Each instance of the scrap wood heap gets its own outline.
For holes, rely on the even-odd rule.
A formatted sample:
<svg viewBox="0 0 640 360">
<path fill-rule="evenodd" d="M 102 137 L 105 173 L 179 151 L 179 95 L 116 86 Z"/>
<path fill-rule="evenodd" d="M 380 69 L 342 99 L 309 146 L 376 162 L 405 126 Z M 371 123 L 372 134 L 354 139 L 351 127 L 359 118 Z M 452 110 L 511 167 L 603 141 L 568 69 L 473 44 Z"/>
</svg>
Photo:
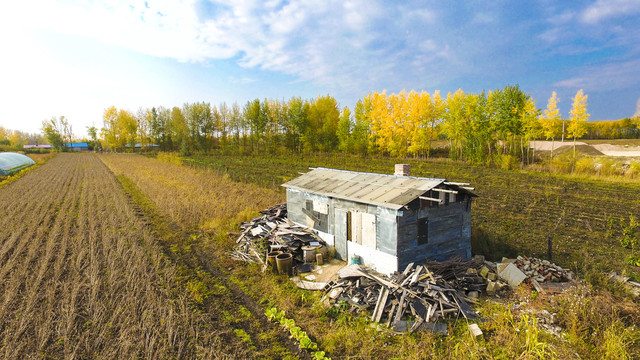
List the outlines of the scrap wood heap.
<svg viewBox="0 0 640 360">
<path fill-rule="evenodd" d="M 232 258 L 243 261 L 265 263 L 264 257 L 271 248 L 277 248 L 284 252 L 292 253 L 293 259 L 299 262 L 304 262 L 302 247 L 310 245 L 319 247 L 326 246 L 325 242 L 310 230 L 296 225 L 287 218 L 287 209 L 286 204 L 281 204 L 259 212 L 263 215 L 255 217 L 248 222 L 243 222 L 240 227 L 241 233 L 236 242 L 238 246 L 229 254 Z"/>
<path fill-rule="evenodd" d="M 402 320 L 405 315 L 413 320 L 411 328 L 407 329 L 412 332 L 427 324 L 449 316 L 475 318 L 475 313 L 467 303 L 463 295 L 455 289 L 440 275 L 432 274 L 427 266 L 421 265 L 414 268 L 413 263 L 408 265 L 404 272 L 388 276 L 377 275 L 357 265 L 351 265 L 338 272 L 340 277 L 337 281 L 328 283 L 325 289 L 324 299 L 338 306 L 340 301 L 350 304 L 352 311 L 372 311 L 371 319 L 375 322 L 381 322 L 385 318 L 387 326 L 393 325 L 394 330 L 399 330 L 402 324 L 408 324 Z"/>
</svg>

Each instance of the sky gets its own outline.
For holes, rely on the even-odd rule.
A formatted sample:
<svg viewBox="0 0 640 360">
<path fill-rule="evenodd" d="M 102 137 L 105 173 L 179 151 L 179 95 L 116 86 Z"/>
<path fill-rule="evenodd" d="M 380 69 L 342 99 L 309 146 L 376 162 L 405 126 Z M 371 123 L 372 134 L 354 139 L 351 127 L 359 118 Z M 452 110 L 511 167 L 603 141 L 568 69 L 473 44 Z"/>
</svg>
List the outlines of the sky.
<svg viewBox="0 0 640 360">
<path fill-rule="evenodd" d="M 244 103 L 255 98 L 287 100 L 294 96 L 311 99 L 328 94 L 336 98 L 340 106 L 352 109 L 357 101 L 372 91 L 398 92 L 403 89 L 447 93 L 459 89 L 474 93 L 517 85 L 536 100 L 537 108 L 545 108 L 553 90 L 558 93 L 560 114 L 568 119 L 572 96 L 581 88 L 588 96 L 589 120 L 613 120 L 640 114 L 640 0 L 550 1 L 422 1 L 326 0 L 318 1 L 184 0 L 110 1 L 72 0 L 35 0 L 0 2 L 0 127 L 38 133 L 43 120 L 65 115 L 77 136 L 85 136 L 87 126 L 101 127 L 104 110 L 111 106 L 135 112 L 141 108 L 182 106 L 185 102 Z"/>
</svg>

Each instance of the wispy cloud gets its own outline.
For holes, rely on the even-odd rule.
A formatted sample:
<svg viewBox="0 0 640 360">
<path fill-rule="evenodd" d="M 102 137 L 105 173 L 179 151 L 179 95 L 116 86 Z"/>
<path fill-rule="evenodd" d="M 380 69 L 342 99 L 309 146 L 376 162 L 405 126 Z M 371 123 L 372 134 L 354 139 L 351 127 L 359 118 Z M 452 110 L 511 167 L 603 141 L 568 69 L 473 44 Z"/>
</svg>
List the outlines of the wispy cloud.
<svg viewBox="0 0 640 360">
<path fill-rule="evenodd" d="M 565 88 L 578 89 L 582 88 L 588 91 L 593 91 L 626 89 L 637 85 L 637 81 L 640 77 L 640 63 L 636 61 L 628 61 L 619 63 L 611 63 L 599 66 L 589 66 L 579 69 L 580 75 L 559 81 L 553 84 L 553 86 Z"/>
<path fill-rule="evenodd" d="M 101 3 L 97 2 L 53 0 L 40 3 L 36 13 L 27 5 L 7 9 L 25 19 L 32 25 L 49 31 L 90 38 L 152 56 L 172 58 L 184 62 L 204 62 L 217 59 L 235 59 L 240 66 L 278 72 L 334 88 L 343 88 L 355 85 L 376 86 L 372 81 L 389 82 L 403 76 L 414 81 L 417 74 L 407 74 L 406 69 L 413 64 L 419 64 L 424 72 L 417 75 L 427 81 L 442 81 L 443 68 L 454 55 L 454 51 L 441 37 L 418 30 L 436 21 L 436 12 L 426 7 L 403 12 L 402 5 L 383 5 L 374 1 L 362 0 L 312 2 L 308 1 L 271 1 L 265 4 L 258 1 L 158 0 Z"/>
<path fill-rule="evenodd" d="M 599 0 L 587 7 L 582 13 L 580 17 L 581 21 L 588 24 L 595 24 L 603 20 L 623 16 L 632 16 L 640 13 L 640 1 L 636 0 Z"/>
</svg>

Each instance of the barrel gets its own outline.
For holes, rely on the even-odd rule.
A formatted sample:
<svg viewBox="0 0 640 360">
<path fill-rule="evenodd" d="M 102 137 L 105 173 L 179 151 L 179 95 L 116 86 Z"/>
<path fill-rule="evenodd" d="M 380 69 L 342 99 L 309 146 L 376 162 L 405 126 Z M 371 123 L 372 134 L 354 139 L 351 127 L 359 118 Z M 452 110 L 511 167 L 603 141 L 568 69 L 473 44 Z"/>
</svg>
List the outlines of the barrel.
<svg viewBox="0 0 640 360">
<path fill-rule="evenodd" d="M 267 254 L 267 259 L 268 263 L 271 267 L 273 272 L 277 274 L 278 272 L 277 264 L 276 263 L 276 259 L 277 255 L 281 254 L 283 252 L 279 251 L 272 251 Z"/>
<path fill-rule="evenodd" d="M 307 263 L 313 263 L 315 259 L 316 255 L 316 247 L 314 246 L 302 246 L 304 262 Z"/>
<path fill-rule="evenodd" d="M 276 256 L 276 263 L 278 271 L 279 274 L 284 275 L 291 275 L 292 267 L 292 254 L 288 253 L 281 253 Z"/>
</svg>

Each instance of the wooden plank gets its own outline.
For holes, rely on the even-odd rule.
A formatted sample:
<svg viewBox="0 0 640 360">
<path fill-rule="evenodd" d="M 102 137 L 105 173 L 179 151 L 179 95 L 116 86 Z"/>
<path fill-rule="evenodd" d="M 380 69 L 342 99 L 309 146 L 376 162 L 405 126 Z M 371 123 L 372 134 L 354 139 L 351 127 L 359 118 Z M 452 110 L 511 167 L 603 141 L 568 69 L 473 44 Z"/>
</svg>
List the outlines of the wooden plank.
<svg viewBox="0 0 640 360">
<path fill-rule="evenodd" d="M 394 325 L 400 321 L 404 312 L 407 290 L 403 290 L 403 291 L 394 320 Z"/>
<path fill-rule="evenodd" d="M 376 322 L 380 322 L 383 313 L 386 306 L 387 301 L 389 293 L 389 289 L 383 286 L 381 289 L 372 317 L 372 321 Z"/>
<path fill-rule="evenodd" d="M 409 284 L 411 286 L 415 284 L 418 280 L 418 278 L 420 275 L 423 269 L 423 266 L 421 265 L 417 267 L 416 270 L 411 278 L 411 280 Z"/>
<path fill-rule="evenodd" d="M 389 327 L 391 323 L 393 316 L 394 313 L 397 306 L 396 302 L 395 304 L 394 302 L 392 305 L 391 311 L 389 312 L 389 316 L 387 322 L 386 321 L 386 326 Z"/>
</svg>

